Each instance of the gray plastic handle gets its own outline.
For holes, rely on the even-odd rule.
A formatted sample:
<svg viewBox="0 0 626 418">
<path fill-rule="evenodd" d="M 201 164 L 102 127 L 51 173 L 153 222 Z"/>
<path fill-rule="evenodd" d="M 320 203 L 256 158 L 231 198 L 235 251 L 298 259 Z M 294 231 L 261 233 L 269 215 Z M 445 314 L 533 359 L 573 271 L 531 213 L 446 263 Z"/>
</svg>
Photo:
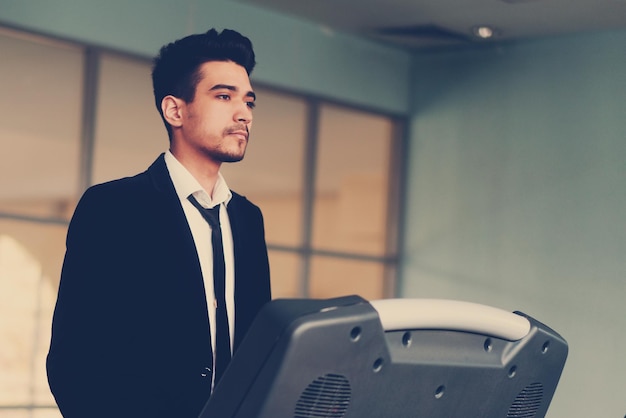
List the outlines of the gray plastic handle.
<svg viewBox="0 0 626 418">
<path fill-rule="evenodd" d="M 475 303 L 452 300 L 438 299 L 383 299 L 369 302 L 378 313 L 382 324 L 385 331 L 420 329 L 439 329 L 472 332 L 514 341 L 521 339 L 529 333 L 531 325 L 527 318 L 501 309 Z"/>
</svg>

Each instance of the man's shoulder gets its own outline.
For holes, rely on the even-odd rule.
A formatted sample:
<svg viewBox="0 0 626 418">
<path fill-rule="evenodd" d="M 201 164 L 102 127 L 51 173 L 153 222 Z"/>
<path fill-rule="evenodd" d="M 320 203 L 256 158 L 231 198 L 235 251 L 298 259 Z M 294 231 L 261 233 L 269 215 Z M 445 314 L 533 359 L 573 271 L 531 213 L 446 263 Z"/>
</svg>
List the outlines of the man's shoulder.
<svg viewBox="0 0 626 418">
<path fill-rule="evenodd" d="M 238 209 L 260 211 L 260 208 L 254 203 L 247 198 L 247 197 L 232 190 L 231 189 L 232 198 L 228 206 L 232 205 Z"/>
<path fill-rule="evenodd" d="M 125 177 L 107 181 L 90 186 L 85 192 L 83 198 L 96 198 L 98 197 L 108 199 L 113 198 L 116 196 L 133 195 L 145 188 L 148 183 L 149 185 L 147 173 L 143 172 L 133 176 Z"/>
<path fill-rule="evenodd" d="M 161 155 L 148 169 L 135 175 L 123 177 L 103 182 L 90 186 L 85 193 L 85 195 L 102 196 L 104 197 L 129 194 L 130 195 L 140 195 L 144 192 L 154 188 L 161 180 L 167 176 L 167 171 Z"/>
</svg>

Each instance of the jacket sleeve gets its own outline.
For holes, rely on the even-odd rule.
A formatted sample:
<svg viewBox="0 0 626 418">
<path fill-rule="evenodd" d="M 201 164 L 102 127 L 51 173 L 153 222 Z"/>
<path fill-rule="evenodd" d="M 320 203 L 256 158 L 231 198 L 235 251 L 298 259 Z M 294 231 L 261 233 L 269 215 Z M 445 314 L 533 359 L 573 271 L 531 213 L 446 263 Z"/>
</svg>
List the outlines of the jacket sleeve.
<svg viewBox="0 0 626 418">
<path fill-rule="evenodd" d="M 135 232 L 125 206 L 107 202 L 111 197 L 97 189 L 89 189 L 78 204 L 69 228 L 66 243 L 66 251 L 52 326 L 52 337 L 47 362 L 47 369 L 49 385 L 61 412 L 65 418 L 106 417 L 148 417 L 189 416 L 182 409 L 174 412 L 163 405 L 175 405 L 175 399 L 168 403 L 167 398 L 177 396 L 156 385 L 154 375 L 164 368 L 157 362 L 173 362 L 157 357 L 149 347 L 158 345 L 146 336 L 150 327 L 159 328 L 163 320 L 152 326 L 140 295 L 147 293 L 134 284 L 137 278 L 150 272 L 141 269 L 133 236 Z M 158 335 L 158 328 L 152 335 Z"/>
<path fill-rule="evenodd" d="M 69 227 L 66 243 L 66 251 L 53 320 L 51 345 L 47 360 L 47 371 L 50 388 L 64 417 L 127 416 L 108 409 L 130 395 L 121 378 L 124 374 L 121 362 L 112 360 L 122 358 L 123 352 L 120 336 L 125 331 L 117 326 L 121 323 L 115 313 L 114 298 L 117 283 L 111 261 L 120 259 L 116 247 L 111 245 L 116 231 L 92 191 L 88 191 L 79 202 Z"/>
</svg>

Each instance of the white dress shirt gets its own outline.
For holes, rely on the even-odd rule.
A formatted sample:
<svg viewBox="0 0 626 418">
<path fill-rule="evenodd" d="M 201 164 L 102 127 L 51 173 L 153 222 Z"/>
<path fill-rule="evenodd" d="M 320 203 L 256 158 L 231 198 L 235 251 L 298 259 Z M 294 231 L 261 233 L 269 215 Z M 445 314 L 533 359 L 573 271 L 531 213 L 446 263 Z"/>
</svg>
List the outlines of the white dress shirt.
<svg viewBox="0 0 626 418">
<path fill-rule="evenodd" d="M 228 204 L 232 198 L 232 194 L 220 172 L 212 193 L 207 192 L 186 168 L 176 159 L 169 149 L 165 154 L 165 162 L 190 227 L 197 251 L 204 280 L 204 285 L 207 302 L 212 344 L 215 359 L 216 327 L 216 299 L 214 294 L 212 245 L 211 240 L 211 229 L 208 223 L 188 199 L 190 195 L 194 196 L 202 207 L 209 208 L 220 205 L 220 222 L 224 250 L 226 303 L 228 315 L 231 344 L 231 351 L 233 346 L 234 328 L 234 253 L 232 235 L 227 209 Z"/>
</svg>

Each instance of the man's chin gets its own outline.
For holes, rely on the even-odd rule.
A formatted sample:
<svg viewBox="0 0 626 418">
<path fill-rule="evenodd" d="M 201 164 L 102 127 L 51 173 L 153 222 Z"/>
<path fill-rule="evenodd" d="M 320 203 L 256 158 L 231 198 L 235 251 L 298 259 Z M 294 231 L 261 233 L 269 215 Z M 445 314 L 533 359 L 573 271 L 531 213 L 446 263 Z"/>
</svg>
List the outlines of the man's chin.
<svg viewBox="0 0 626 418">
<path fill-rule="evenodd" d="M 223 150 L 218 150 L 212 149 L 214 150 L 206 150 L 206 155 L 214 161 L 217 161 L 223 163 L 231 163 L 241 161 L 244 157 L 245 153 L 245 149 L 243 150 L 239 149 L 235 150 L 231 150 L 231 152 L 227 152 Z"/>
<path fill-rule="evenodd" d="M 242 155 L 223 155 L 221 159 L 222 162 L 225 163 L 234 163 L 243 160 L 245 154 L 240 154 Z"/>
<path fill-rule="evenodd" d="M 222 163 L 235 163 L 240 161 L 243 160 L 243 157 L 239 158 L 235 158 L 224 160 L 223 159 Z"/>
</svg>

